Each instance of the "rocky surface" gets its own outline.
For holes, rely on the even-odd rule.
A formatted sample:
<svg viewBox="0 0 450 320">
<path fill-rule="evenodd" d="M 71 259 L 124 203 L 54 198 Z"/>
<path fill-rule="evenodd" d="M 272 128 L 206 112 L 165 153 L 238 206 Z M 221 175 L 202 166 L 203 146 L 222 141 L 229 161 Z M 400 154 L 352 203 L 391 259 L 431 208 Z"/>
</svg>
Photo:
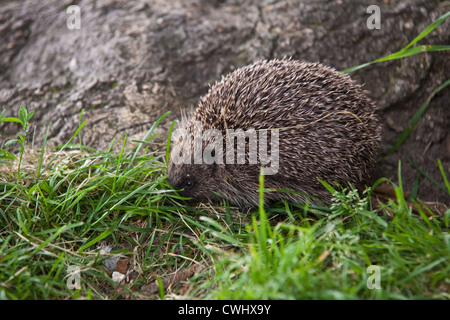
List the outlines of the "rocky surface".
<svg viewBox="0 0 450 320">
<path fill-rule="evenodd" d="M 242 2 L 234 0 L 174 0 L 166 1 L 88 0 L 74 1 L 47 0 L 6 1 L 0 2 L 0 107 L 8 109 L 8 115 L 16 114 L 20 104 L 36 112 L 33 119 L 35 144 L 39 145 L 46 125 L 50 125 L 49 142 L 53 145 L 65 143 L 78 127 L 80 110 L 85 109 L 83 119 L 89 121 L 83 130 L 83 143 L 106 150 L 114 136 L 118 141 L 126 133 L 129 140 L 142 138 L 154 121 L 167 111 L 173 112 L 160 128 L 160 132 L 167 130 L 171 120 L 178 118 L 181 111 L 195 106 L 200 96 L 220 77 L 236 68 L 259 59 L 289 56 L 308 61 L 319 61 L 340 70 L 385 56 L 402 48 L 434 20 L 449 10 L 449 3 L 435 0 L 379 1 L 381 12 L 381 29 L 368 29 L 366 23 L 370 14 L 366 13 L 368 3 L 364 0 L 312 1 L 288 1 L 258 0 Z M 379 106 L 383 125 L 383 152 L 386 152 L 409 122 L 415 112 L 432 91 L 450 76 L 449 53 L 437 52 L 374 65 L 355 72 L 352 76 L 363 83 Z M 437 166 L 437 159 L 441 159 L 450 178 L 449 89 L 445 89 L 432 100 L 425 114 L 402 147 L 395 154 L 380 162 L 376 174 L 397 181 L 397 160 L 402 159 L 403 178 L 410 189 L 416 175 L 416 169 L 407 163 L 409 159 L 442 184 L 442 179 Z M 450 23 L 446 21 L 420 44 L 450 44 Z M 450 201 L 432 184 L 425 179 L 420 186 L 420 196 L 427 200 Z M 72 30 L 67 27 L 67 6 L 77 4 L 81 11 L 81 28 Z M 17 133 L 17 128 L 13 123 L 0 126 L 0 144 Z"/>
</svg>

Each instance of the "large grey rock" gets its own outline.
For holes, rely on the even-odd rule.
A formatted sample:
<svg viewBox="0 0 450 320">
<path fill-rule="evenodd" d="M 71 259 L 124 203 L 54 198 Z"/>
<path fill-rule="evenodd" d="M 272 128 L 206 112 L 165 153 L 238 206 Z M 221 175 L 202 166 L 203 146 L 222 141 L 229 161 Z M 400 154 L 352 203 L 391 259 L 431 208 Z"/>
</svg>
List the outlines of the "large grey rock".
<svg viewBox="0 0 450 320">
<path fill-rule="evenodd" d="M 222 75 L 258 59 L 289 56 L 307 61 L 319 61 L 340 70 L 387 55 L 402 48 L 429 24 L 448 10 L 448 5 L 436 0 L 383 1 L 379 5 L 381 9 L 381 30 L 366 27 L 368 2 L 364 0 L 328 1 L 246 1 L 245 5 L 238 1 L 177 0 L 165 1 L 90 0 L 74 1 L 49 0 L 9 1 L 0 5 L 0 106 L 8 108 L 8 114 L 16 114 L 20 104 L 36 111 L 33 121 L 35 128 L 35 144 L 40 144 L 46 124 L 50 124 L 50 143 L 54 145 L 66 142 L 78 127 L 80 110 L 85 109 L 84 117 L 88 122 L 82 134 L 85 144 L 105 150 L 115 136 L 118 140 L 125 132 L 130 139 L 141 139 L 152 123 L 168 110 L 174 113 L 161 127 L 162 134 L 173 119 L 178 118 L 181 110 L 194 107 L 200 96 Z M 384 153 L 389 148 L 417 109 L 435 87 L 447 79 L 450 73 L 448 52 L 421 55 L 371 66 L 356 72 L 351 76 L 364 83 L 379 106 L 384 128 Z M 397 162 L 402 158 L 406 183 L 410 188 L 416 171 L 405 163 L 407 156 L 437 180 L 442 182 L 436 162 L 440 157 L 450 177 L 449 89 L 433 99 L 424 117 L 398 152 L 379 164 L 377 173 L 396 180 Z M 448 20 L 421 42 L 432 44 L 449 44 Z M 73 3 L 81 8 L 81 30 L 68 30 L 66 8 Z M 426 181 L 420 194 L 429 200 L 448 199 Z M 14 124 L 1 124 L 1 142 L 16 134 L 17 128 Z"/>
</svg>

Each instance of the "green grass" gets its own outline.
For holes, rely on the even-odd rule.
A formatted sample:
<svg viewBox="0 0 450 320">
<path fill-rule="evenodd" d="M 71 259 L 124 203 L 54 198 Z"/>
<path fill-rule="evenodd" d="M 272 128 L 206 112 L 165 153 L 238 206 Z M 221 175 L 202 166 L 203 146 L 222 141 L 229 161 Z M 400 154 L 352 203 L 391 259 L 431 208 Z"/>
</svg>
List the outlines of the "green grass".
<svg viewBox="0 0 450 320">
<path fill-rule="evenodd" d="M 247 248 L 246 252 L 221 256 L 216 267 L 217 277 L 216 281 L 217 287 L 212 293 L 212 298 L 225 299 L 448 299 L 450 266 L 449 261 L 450 245 L 448 231 L 449 210 L 444 219 L 430 218 L 422 212 L 415 217 L 407 206 L 401 184 L 395 187 L 398 202 L 392 201 L 378 209 L 371 209 L 369 198 L 361 198 L 355 190 L 334 191 L 334 203 L 328 212 L 317 212 L 312 218 L 278 223 L 273 226 L 262 209 L 259 220 L 253 219 L 253 223 L 247 227 L 250 240 L 245 244 Z M 372 274 L 368 269 L 369 265 L 380 267 L 380 289 L 369 289 L 367 284 Z M 395 213 L 394 218 L 388 218 L 382 213 L 388 210 Z"/>
<path fill-rule="evenodd" d="M 33 113 L 21 106 L 17 117 L 4 117 L 5 111 L 0 114 L 1 122 L 18 122 L 22 128 L 17 138 L 6 143 L 6 150 L 0 149 L 0 299 L 265 299 L 449 299 L 450 239 L 449 233 L 450 209 L 439 217 L 418 200 L 405 199 L 399 163 L 398 181 L 394 183 L 395 199 L 376 206 L 369 197 L 362 197 L 353 189 L 339 189 L 323 182 L 334 198 L 332 207 L 321 207 L 305 204 L 279 203 L 244 214 L 225 203 L 221 206 L 200 205 L 192 207 L 166 184 L 169 143 L 162 145 L 155 142 L 155 128 L 168 114 L 161 117 L 134 150 L 130 150 L 127 139 L 112 141 L 109 149 L 104 152 L 82 145 L 83 111 L 80 115 L 80 125 L 65 145 L 49 151 L 47 144 L 48 126 L 40 150 L 30 149 L 26 143 L 26 136 Z M 120 258 L 128 262 L 130 280 L 117 284 L 107 266 Z M 403 143 L 433 96 L 448 85 L 448 80 L 435 90 L 411 120 L 411 128 L 401 134 L 393 152 Z M 401 56 L 420 52 L 413 46 L 447 18 L 447 13 L 404 48 Z M 71 275 L 68 270 L 75 267 L 80 269 L 80 289 L 69 289 Z M 442 181 L 433 181 L 446 193 L 450 194 L 450 186 L 441 162 L 436 163 L 442 174 Z M 166 281 L 170 276 L 182 274 L 193 267 L 199 267 L 195 272 L 170 286 Z M 375 282 L 370 266 L 379 267 L 379 289 L 368 287 Z M 149 293 L 141 288 L 156 282 L 156 290 Z M 263 175 L 260 184 L 261 204 L 265 193 Z M 117 155 L 111 151 L 117 142 L 122 146 Z M 111 248 L 111 252 L 100 251 L 107 243 Z M 366 190 L 367 194 L 386 178 Z M 412 203 L 417 209 L 412 212 Z"/>
<path fill-rule="evenodd" d="M 201 272 L 190 279 L 182 297 L 210 299 L 448 299 L 450 239 L 448 233 L 450 210 L 442 217 L 431 217 L 426 208 L 414 215 L 405 199 L 400 179 L 395 188 L 397 199 L 374 209 L 368 197 L 361 198 L 356 190 L 336 190 L 326 185 L 334 195 L 334 204 L 329 208 L 283 203 L 245 215 L 228 206 L 213 207 L 204 205 L 189 207 L 166 183 L 165 152 L 151 152 L 154 125 L 136 150 L 126 151 L 126 137 L 121 151 L 117 156 L 111 153 L 64 146 L 59 151 L 36 154 L 26 148 L 21 161 L 20 178 L 17 182 L 19 160 L 1 170 L 0 189 L 0 299 L 134 299 L 179 297 L 182 284 L 167 290 L 159 279 L 159 292 L 147 296 L 140 290 L 143 285 L 194 265 L 202 266 Z M 116 284 L 103 263 L 112 256 L 118 256 L 132 260 L 138 276 L 130 283 Z M 78 267 L 81 271 L 81 288 L 77 290 L 67 288 L 68 267 Z M 381 289 L 368 289 L 367 281 L 371 274 L 366 271 L 372 264 L 380 267 Z M 115 248 L 109 254 L 101 255 L 99 247 L 106 242 Z M 131 248 L 122 248 L 123 241 L 129 243 Z M 261 180 L 261 202 L 265 191 Z M 448 181 L 443 171 L 444 184 L 448 187 Z M 387 216 L 387 212 L 395 214 L 393 218 Z"/>
</svg>

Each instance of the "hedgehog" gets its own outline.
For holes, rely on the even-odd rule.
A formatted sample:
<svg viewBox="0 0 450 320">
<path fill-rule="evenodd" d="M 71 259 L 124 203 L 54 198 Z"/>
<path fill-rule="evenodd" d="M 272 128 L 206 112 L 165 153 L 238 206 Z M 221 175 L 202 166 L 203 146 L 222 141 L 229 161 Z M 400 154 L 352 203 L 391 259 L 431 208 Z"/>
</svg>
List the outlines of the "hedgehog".
<svg viewBox="0 0 450 320">
<path fill-rule="evenodd" d="M 377 108 L 364 89 L 347 75 L 316 62 L 305 62 L 285 58 L 269 60 L 262 60 L 237 69 L 216 82 L 200 100 L 198 107 L 190 118 L 180 122 L 180 128 L 173 133 L 168 168 L 168 181 L 181 195 L 201 202 L 218 203 L 223 199 L 240 208 L 250 208 L 259 206 L 259 176 L 264 174 L 264 204 L 268 205 L 274 201 L 285 200 L 301 203 L 308 201 L 313 204 L 330 204 L 332 195 L 320 182 L 336 183 L 341 186 L 351 185 L 361 187 L 368 182 L 380 142 L 380 125 L 376 115 Z"/>
</svg>

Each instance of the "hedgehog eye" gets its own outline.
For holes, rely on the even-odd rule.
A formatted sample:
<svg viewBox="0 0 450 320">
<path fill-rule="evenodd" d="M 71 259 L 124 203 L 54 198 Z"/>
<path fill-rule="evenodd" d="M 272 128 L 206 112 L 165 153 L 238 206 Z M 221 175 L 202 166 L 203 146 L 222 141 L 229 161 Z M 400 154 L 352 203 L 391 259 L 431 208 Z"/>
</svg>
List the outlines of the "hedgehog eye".
<svg viewBox="0 0 450 320">
<path fill-rule="evenodd" d="M 185 184 L 185 188 L 192 188 L 193 186 L 193 181 L 191 180 L 186 180 Z"/>
</svg>

